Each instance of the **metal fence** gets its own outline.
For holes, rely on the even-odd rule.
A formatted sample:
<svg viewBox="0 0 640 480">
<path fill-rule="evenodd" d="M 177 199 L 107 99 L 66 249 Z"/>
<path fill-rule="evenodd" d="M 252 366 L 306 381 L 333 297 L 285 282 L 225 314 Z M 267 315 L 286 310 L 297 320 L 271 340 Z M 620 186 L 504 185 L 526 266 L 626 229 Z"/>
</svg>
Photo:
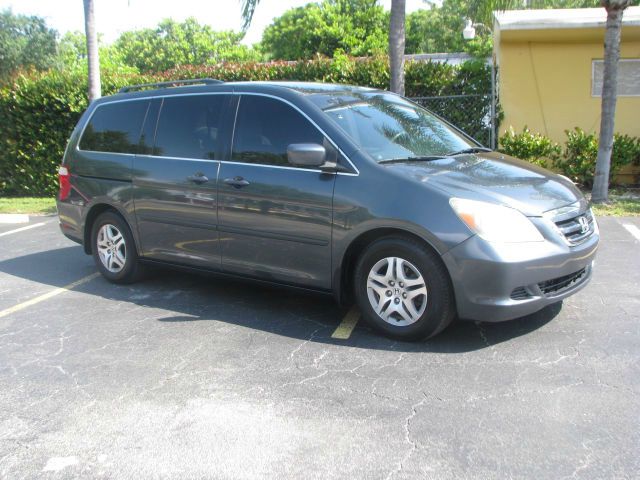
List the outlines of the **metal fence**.
<svg viewBox="0 0 640 480">
<path fill-rule="evenodd" d="M 469 95 L 435 96 L 427 97 L 414 97 L 410 99 L 445 119 L 485 146 L 495 148 L 495 109 L 492 104 L 492 94 L 473 94 Z"/>
</svg>

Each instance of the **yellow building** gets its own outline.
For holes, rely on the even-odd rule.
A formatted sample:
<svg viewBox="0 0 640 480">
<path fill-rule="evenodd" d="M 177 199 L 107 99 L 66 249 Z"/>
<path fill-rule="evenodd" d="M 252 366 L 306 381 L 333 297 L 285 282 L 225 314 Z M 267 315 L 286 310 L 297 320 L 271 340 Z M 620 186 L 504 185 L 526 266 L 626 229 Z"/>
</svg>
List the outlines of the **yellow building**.
<svg viewBox="0 0 640 480">
<path fill-rule="evenodd" d="M 511 128 L 519 132 L 527 125 L 532 131 L 541 133 L 562 144 L 566 140 L 565 130 L 579 127 L 589 132 L 598 132 L 600 124 L 602 65 L 606 15 L 604 8 L 588 9 L 540 10 L 527 10 L 496 12 L 494 24 L 494 47 L 498 71 L 499 100 L 504 111 L 504 119 L 501 124 L 501 133 Z M 618 97 L 614 131 L 640 137 L 640 7 L 630 7 L 624 12 L 621 47 L 621 61 L 619 65 Z M 634 175 L 640 171 L 626 168 L 618 180 L 624 183 L 638 182 Z"/>
</svg>

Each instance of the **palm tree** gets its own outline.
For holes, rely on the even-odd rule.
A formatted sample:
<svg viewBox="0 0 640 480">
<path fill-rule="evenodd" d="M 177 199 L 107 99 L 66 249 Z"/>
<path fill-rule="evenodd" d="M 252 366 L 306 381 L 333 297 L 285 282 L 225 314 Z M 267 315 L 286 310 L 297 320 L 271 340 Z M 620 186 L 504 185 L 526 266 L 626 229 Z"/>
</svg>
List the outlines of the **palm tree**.
<svg viewBox="0 0 640 480">
<path fill-rule="evenodd" d="M 597 203 L 606 203 L 608 199 L 609 176 L 613 143 L 615 114 L 617 95 L 617 74 L 620 51 L 620 43 L 623 13 L 630 4 L 630 0 L 601 0 L 601 4 L 606 10 L 607 14 L 604 49 L 604 62 L 602 94 L 601 119 L 599 137 L 599 145 L 592 191 L 592 202 Z"/>
<path fill-rule="evenodd" d="M 87 48 L 88 70 L 88 92 L 89 102 L 101 97 L 101 89 L 100 72 L 97 33 L 95 25 L 94 6 L 94 0 L 83 0 L 84 6 L 85 24 L 85 28 Z"/>
<path fill-rule="evenodd" d="M 405 0 L 392 0 L 391 7 L 389 34 L 389 51 L 390 73 L 390 90 L 401 95 L 405 94 L 404 83 L 404 64 L 405 42 L 405 17 L 406 11 L 405 4 Z"/>
</svg>

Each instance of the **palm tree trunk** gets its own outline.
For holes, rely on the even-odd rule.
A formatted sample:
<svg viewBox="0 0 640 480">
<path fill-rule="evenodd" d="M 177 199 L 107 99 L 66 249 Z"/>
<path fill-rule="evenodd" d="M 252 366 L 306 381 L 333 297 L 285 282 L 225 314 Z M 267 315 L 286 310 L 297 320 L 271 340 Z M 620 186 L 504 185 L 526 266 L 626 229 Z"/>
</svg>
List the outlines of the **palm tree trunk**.
<svg viewBox="0 0 640 480">
<path fill-rule="evenodd" d="M 86 40 L 87 46 L 88 68 L 88 92 L 89 102 L 101 97 L 101 87 L 97 33 L 95 25 L 94 8 L 94 0 L 83 0 L 84 5 L 85 25 Z"/>
<path fill-rule="evenodd" d="M 620 52 L 620 43 L 623 12 L 629 2 L 602 2 L 607 10 L 607 16 L 604 51 L 601 118 L 599 138 L 599 145 L 592 191 L 592 202 L 597 203 L 604 203 L 608 201 L 608 191 L 612 149 L 613 145 L 614 125 L 617 96 L 617 75 Z"/>
<path fill-rule="evenodd" d="M 390 77 L 390 90 L 403 96 L 405 92 L 404 85 L 404 63 L 405 41 L 405 0 L 392 0 L 391 7 L 389 39 Z"/>
</svg>

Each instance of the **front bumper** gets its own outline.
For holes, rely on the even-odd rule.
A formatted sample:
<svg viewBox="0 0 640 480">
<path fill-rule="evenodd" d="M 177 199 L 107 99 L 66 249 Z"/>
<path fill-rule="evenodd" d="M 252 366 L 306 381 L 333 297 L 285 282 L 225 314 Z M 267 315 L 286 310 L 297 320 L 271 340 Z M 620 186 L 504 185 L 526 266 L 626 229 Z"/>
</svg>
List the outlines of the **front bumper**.
<svg viewBox="0 0 640 480">
<path fill-rule="evenodd" d="M 528 315 L 559 301 L 581 290 L 591 278 L 594 260 L 599 240 L 597 229 L 586 241 L 576 246 L 569 246 L 560 237 L 554 238 L 552 233 L 542 242 L 494 245 L 475 235 L 446 253 L 442 257 L 450 273 L 455 293 L 458 316 L 463 319 L 491 322 L 500 322 Z"/>
</svg>

